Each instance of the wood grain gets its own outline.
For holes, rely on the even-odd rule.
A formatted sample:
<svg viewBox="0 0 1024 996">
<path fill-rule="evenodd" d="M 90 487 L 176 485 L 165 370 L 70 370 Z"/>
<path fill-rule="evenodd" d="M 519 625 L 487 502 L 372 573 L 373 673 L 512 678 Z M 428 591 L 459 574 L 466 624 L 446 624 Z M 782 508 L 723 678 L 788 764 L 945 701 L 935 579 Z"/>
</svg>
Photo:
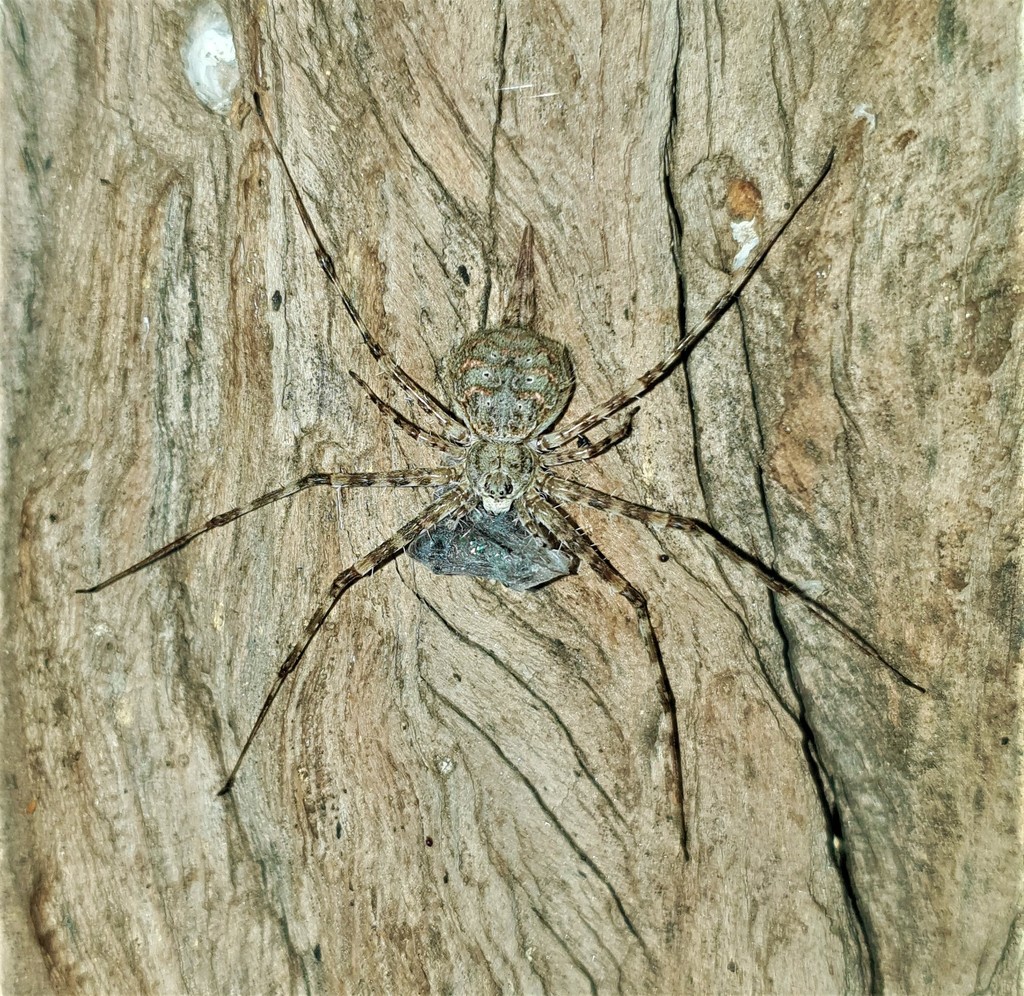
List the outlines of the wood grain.
<svg viewBox="0 0 1024 996">
<path fill-rule="evenodd" d="M 317 266 L 255 119 L 207 112 L 184 82 L 179 52 L 189 11 L 172 4 L 5 5 L 4 586 L 4 993 L 436 992 L 1019 992 L 1021 964 L 1021 584 L 1020 91 L 1019 4 L 603 4 L 428 2 L 232 3 L 244 88 L 257 87 L 311 211 L 363 316 L 415 376 L 435 385 L 456 342 L 500 310 L 524 222 L 536 226 L 539 331 L 570 346 L 579 379 L 574 409 L 605 398 L 662 355 L 688 325 L 724 290 L 737 246 L 730 223 L 753 216 L 766 232 L 837 145 L 834 172 L 724 322 L 644 404 L 630 440 L 577 478 L 635 501 L 702 517 L 789 576 L 823 585 L 822 598 L 930 692 L 904 689 L 840 638 L 693 541 L 580 511 L 605 553 L 649 598 L 679 702 L 692 860 L 683 863 L 671 825 L 659 705 L 631 610 L 585 571 L 532 594 L 430 573 L 405 559 L 357 585 L 343 600 L 270 717 L 228 800 L 214 797 L 285 654 L 335 575 L 425 504 L 425 494 L 305 494 L 218 531 L 166 562 L 92 597 L 72 595 L 205 518 L 305 473 L 434 464 L 437 455 L 385 426 L 346 371 L 384 385 Z"/>
</svg>

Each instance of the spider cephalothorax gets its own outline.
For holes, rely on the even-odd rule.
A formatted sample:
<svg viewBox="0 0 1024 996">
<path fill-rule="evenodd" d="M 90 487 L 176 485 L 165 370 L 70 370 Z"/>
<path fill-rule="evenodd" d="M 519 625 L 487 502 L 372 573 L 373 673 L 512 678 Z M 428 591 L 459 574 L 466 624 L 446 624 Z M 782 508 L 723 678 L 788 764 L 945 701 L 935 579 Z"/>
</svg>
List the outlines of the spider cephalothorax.
<svg viewBox="0 0 1024 996">
<path fill-rule="evenodd" d="M 514 501 L 519 500 L 533 483 L 538 460 L 528 447 L 519 443 L 493 442 L 486 439 L 473 444 L 467 455 L 465 463 L 465 480 L 469 490 L 480 498 L 485 511 L 491 514 L 500 514 L 508 511 Z"/>
<path fill-rule="evenodd" d="M 588 506 L 654 527 L 682 530 L 710 543 L 716 551 L 755 574 L 773 593 L 795 599 L 821 621 L 889 669 L 901 682 L 923 691 L 829 609 L 702 520 L 650 508 L 586 486 L 561 475 L 556 468 L 597 458 L 627 438 L 638 400 L 668 376 L 733 303 L 789 223 L 827 175 L 833 156 L 782 224 L 761 246 L 731 287 L 665 357 L 616 395 L 555 430 L 574 390 L 569 349 L 535 332 L 533 231 L 525 228 L 506 308 L 498 326 L 467 338 L 454 349 L 449 367 L 451 406 L 445 404 L 402 369 L 366 326 L 340 280 L 263 115 L 258 96 L 254 95 L 255 108 L 270 146 L 279 161 L 303 223 L 315 245 L 317 257 L 363 341 L 386 374 L 433 420 L 429 430 L 401 414 L 356 377 L 380 411 L 410 436 L 444 452 L 441 465 L 365 473 L 314 472 L 198 526 L 133 565 L 85 591 L 95 592 L 177 551 L 201 535 L 268 504 L 314 486 L 433 488 L 433 498 L 421 512 L 338 576 L 281 666 L 221 793 L 227 792 L 273 701 L 335 605 L 348 588 L 406 550 L 437 573 L 474 575 L 496 580 L 510 588 L 527 589 L 569 573 L 582 561 L 632 606 L 660 697 L 667 743 L 668 781 L 676 800 L 681 844 L 686 850 L 682 772 L 675 699 L 644 594 L 618 571 L 564 507 L 568 504 Z"/>
</svg>

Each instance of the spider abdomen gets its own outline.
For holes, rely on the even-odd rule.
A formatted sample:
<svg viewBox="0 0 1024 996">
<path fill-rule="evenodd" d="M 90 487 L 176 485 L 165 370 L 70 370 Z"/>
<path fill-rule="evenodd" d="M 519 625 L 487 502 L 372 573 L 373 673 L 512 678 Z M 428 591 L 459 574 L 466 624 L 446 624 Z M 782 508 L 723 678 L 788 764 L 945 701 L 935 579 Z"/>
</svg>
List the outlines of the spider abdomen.
<svg viewBox="0 0 1024 996">
<path fill-rule="evenodd" d="M 572 373 L 568 350 L 562 344 L 522 329 L 504 327 L 466 338 L 454 351 L 449 366 L 455 406 L 478 436 L 488 441 L 516 443 L 524 442 L 552 423 L 564 410 L 572 392 Z"/>
</svg>

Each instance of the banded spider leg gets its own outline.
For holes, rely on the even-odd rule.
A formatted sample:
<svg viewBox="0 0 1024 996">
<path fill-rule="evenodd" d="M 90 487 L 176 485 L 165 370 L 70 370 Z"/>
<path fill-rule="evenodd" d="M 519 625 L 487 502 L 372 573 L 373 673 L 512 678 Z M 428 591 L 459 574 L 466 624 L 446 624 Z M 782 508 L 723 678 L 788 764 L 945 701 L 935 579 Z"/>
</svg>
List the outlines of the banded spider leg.
<svg viewBox="0 0 1024 996">
<path fill-rule="evenodd" d="M 734 563 L 751 571 L 770 590 L 781 596 L 794 599 L 805 606 L 809 612 L 864 653 L 888 669 L 901 683 L 920 692 L 927 691 L 884 657 L 878 649 L 825 605 L 756 557 L 724 536 L 711 525 L 703 520 L 656 509 L 620 498 L 553 474 L 546 474 L 538 483 L 538 488 L 550 500 L 581 504 L 615 515 L 631 518 L 654 528 L 670 528 L 697 535 L 708 540 Z"/>
<path fill-rule="evenodd" d="M 326 598 L 309 620 L 299 641 L 294 645 L 283 663 L 230 773 L 218 795 L 229 792 L 239 768 L 281 687 L 300 662 L 306 650 L 331 611 L 349 587 L 403 552 L 407 546 L 448 516 L 464 512 L 472 500 L 458 487 L 445 492 L 387 539 L 338 575 L 332 584 Z M 135 563 L 93 586 L 76 589 L 79 594 L 95 593 L 179 551 L 206 533 L 230 523 L 258 509 L 313 487 L 325 486 L 337 488 L 368 487 L 442 487 L 452 484 L 458 474 L 457 468 L 425 468 L 366 473 L 312 473 L 267 493 L 244 505 L 212 517 L 202 524 L 186 532 Z"/>
<path fill-rule="evenodd" d="M 679 728 L 675 697 L 644 594 L 624 577 L 573 518 L 560 507 L 544 498 L 542 494 L 531 494 L 527 500 L 527 512 L 534 522 L 549 533 L 554 540 L 571 550 L 581 561 L 585 561 L 598 576 L 628 601 L 635 611 L 640 635 L 656 676 L 656 683 L 664 719 L 669 722 L 668 739 L 670 793 L 675 799 L 680 825 L 680 842 L 685 859 L 689 860 Z"/>
<path fill-rule="evenodd" d="M 265 118 L 258 94 L 253 94 L 254 109 L 321 266 L 366 347 L 391 380 L 439 426 L 428 430 L 399 412 L 353 372 L 353 378 L 382 416 L 412 438 L 444 452 L 448 467 L 367 474 L 310 474 L 232 511 L 214 517 L 86 592 L 97 591 L 183 548 L 199 536 L 259 508 L 310 487 L 416 486 L 441 488 L 430 505 L 337 577 L 281 666 L 221 793 L 227 792 L 274 701 L 334 606 L 354 583 L 405 550 L 436 573 L 457 573 L 494 579 L 517 591 L 570 573 L 573 567 L 557 547 L 564 546 L 631 604 L 655 676 L 668 742 L 668 779 L 678 810 L 681 846 L 687 850 L 680 740 L 675 698 L 644 594 L 616 569 L 562 506 L 566 502 L 587 505 L 652 526 L 696 533 L 779 595 L 796 599 L 824 623 L 887 668 L 905 684 L 923 691 L 832 611 L 702 520 L 663 512 L 597 491 L 553 474 L 552 468 L 595 460 L 629 436 L 638 401 L 672 372 L 733 304 L 774 245 L 830 171 L 832 153 L 814 181 L 706 315 L 670 352 L 623 390 L 559 429 L 574 388 L 571 353 L 565 345 L 537 333 L 532 228 L 527 223 L 505 311 L 497 324 L 471 333 L 454 347 L 446 363 L 449 406 L 413 379 L 370 332 L 343 286 Z M 450 528 L 438 549 L 420 546 L 444 519 Z M 456 544 L 471 538 L 471 557 Z M 511 550 L 519 560 L 504 559 Z"/>
<path fill-rule="evenodd" d="M 618 516 L 631 518 L 653 528 L 671 528 L 694 534 L 706 540 L 738 566 L 750 571 L 771 591 L 804 605 L 809 612 L 865 654 L 884 666 L 903 684 L 922 693 L 927 691 L 883 656 L 878 649 L 825 605 L 752 554 L 732 542 L 703 520 L 659 510 L 620 498 L 549 473 L 542 473 L 537 480 L 537 491 L 527 497 L 526 506 L 532 522 L 588 564 L 598 577 L 629 602 L 636 613 L 638 629 L 650 662 L 654 670 L 664 718 L 669 724 L 668 736 L 671 769 L 671 789 L 677 800 L 681 823 L 681 844 L 685 858 L 689 858 L 685 813 L 685 796 L 682 772 L 681 747 L 676 701 L 644 594 L 621 574 L 588 534 L 563 507 L 566 502 L 583 505 Z M 565 461 L 553 460 L 551 466 Z"/>
<path fill-rule="evenodd" d="M 312 242 L 318 263 L 339 296 L 347 314 L 373 357 L 390 377 L 404 389 L 406 393 L 441 424 L 443 437 L 464 446 L 470 438 L 469 431 L 461 419 L 446 405 L 407 373 L 368 328 L 340 280 L 332 257 L 326 248 L 315 227 L 282 152 L 265 118 L 259 93 L 253 92 L 253 105 L 264 134 L 282 170 L 294 204 L 309 238 Z"/>
</svg>

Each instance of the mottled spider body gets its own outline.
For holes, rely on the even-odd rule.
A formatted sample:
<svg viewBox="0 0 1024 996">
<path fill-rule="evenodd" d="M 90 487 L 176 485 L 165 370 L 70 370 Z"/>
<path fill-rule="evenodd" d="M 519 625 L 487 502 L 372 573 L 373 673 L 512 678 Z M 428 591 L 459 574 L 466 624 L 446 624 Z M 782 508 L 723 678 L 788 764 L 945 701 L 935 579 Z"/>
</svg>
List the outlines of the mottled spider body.
<svg viewBox="0 0 1024 996">
<path fill-rule="evenodd" d="M 503 326 L 463 340 L 453 353 L 453 397 L 456 410 L 480 439 L 506 443 L 524 443 L 552 424 L 565 410 L 572 393 L 572 369 L 568 351 L 562 344 L 536 334 L 528 327 Z M 527 228 L 521 251 L 532 265 L 532 229 Z"/>
<path fill-rule="evenodd" d="M 699 519 L 653 509 L 598 491 L 558 474 L 556 468 L 597 458 L 627 438 L 638 400 L 666 377 L 733 303 L 781 234 L 827 175 L 832 157 L 780 227 L 766 240 L 730 289 L 668 355 L 619 393 L 557 430 L 575 386 L 568 347 L 536 333 L 533 229 L 527 224 L 505 310 L 497 326 L 468 336 L 453 351 L 446 368 L 452 405 L 445 404 L 403 370 L 365 325 L 338 277 L 254 94 L 255 109 L 323 268 L 361 337 L 385 373 L 433 420 L 430 430 L 403 415 L 353 374 L 379 411 L 410 436 L 444 452 L 442 465 L 365 473 L 311 473 L 231 511 L 216 516 L 85 592 L 95 592 L 173 553 L 206 532 L 309 487 L 420 487 L 433 489 L 433 499 L 424 510 L 338 576 L 281 666 L 221 793 L 228 791 L 274 700 L 326 618 L 350 586 L 405 551 L 441 574 L 467 574 L 496 580 L 513 589 L 527 589 L 573 572 L 582 561 L 633 607 L 662 707 L 668 791 L 675 797 L 681 845 L 686 851 L 682 769 L 675 699 L 644 594 L 624 578 L 565 509 L 566 504 L 585 505 L 655 527 L 682 530 L 710 543 L 715 550 L 752 572 L 773 592 L 796 600 L 821 621 L 889 669 L 901 682 L 920 689 L 828 608 Z"/>
<path fill-rule="evenodd" d="M 536 587 L 575 570 L 577 561 L 551 546 L 524 525 L 523 515 L 513 506 L 529 489 L 542 462 L 536 448 L 536 436 L 560 417 L 571 399 L 573 383 L 571 357 L 566 346 L 536 333 L 532 327 L 535 314 L 533 229 L 525 227 L 513 286 L 507 296 L 507 305 L 499 325 L 466 337 L 455 347 L 445 367 L 454 411 L 468 429 L 467 449 L 452 459 L 463 468 L 462 488 L 480 499 L 479 506 L 464 514 L 448 516 L 436 530 L 424 533 L 406 551 L 437 574 L 473 576 L 497 581 L 516 591 Z"/>
<path fill-rule="evenodd" d="M 533 483 L 541 462 L 536 449 L 537 436 L 561 416 L 571 398 L 573 386 L 572 362 L 567 347 L 536 333 L 532 327 L 535 314 L 533 229 L 528 225 L 523 233 L 515 279 L 500 326 L 466 338 L 454 349 L 449 366 L 453 407 L 470 431 L 472 441 L 465 459 L 464 487 L 479 498 L 486 513 L 495 515 L 508 512 L 513 503 L 521 499 Z"/>
</svg>

